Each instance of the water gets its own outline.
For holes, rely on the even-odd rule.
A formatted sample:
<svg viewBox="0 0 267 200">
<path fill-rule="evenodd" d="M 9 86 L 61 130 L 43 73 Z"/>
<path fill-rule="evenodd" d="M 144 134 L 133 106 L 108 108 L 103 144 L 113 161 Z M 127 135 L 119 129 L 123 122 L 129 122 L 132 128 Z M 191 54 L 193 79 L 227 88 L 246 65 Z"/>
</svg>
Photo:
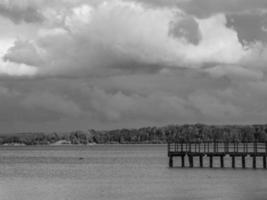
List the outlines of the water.
<svg viewBox="0 0 267 200">
<path fill-rule="evenodd" d="M 183 169 L 179 168 L 169 169 L 167 165 L 168 161 L 165 145 L 98 145 L 85 147 L 78 146 L 32 147 L 0 147 L 0 200 L 114 200 L 219 200 L 267 200 L 267 171 L 259 169 L 258 170 L 248 169 L 244 170 L 240 169 L 200 169 L 196 168 L 192 169 Z"/>
</svg>

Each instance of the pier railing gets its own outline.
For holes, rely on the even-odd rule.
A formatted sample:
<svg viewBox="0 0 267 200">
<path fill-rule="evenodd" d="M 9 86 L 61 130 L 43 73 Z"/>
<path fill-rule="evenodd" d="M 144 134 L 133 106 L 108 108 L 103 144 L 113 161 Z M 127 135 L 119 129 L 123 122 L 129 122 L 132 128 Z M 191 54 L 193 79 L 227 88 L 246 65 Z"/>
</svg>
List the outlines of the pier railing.
<svg viewBox="0 0 267 200">
<path fill-rule="evenodd" d="M 232 153 L 243 153 L 247 154 L 262 153 L 266 153 L 267 155 L 267 142 L 215 142 L 206 141 L 202 142 L 169 142 L 168 145 L 168 153 L 223 153 L 227 154 Z"/>
</svg>

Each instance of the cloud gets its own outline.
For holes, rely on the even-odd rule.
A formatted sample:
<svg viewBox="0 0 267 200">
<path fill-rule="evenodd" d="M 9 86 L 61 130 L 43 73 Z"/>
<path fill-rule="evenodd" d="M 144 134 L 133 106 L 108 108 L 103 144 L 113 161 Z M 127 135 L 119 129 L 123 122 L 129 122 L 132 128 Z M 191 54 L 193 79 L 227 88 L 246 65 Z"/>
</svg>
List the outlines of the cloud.
<svg viewBox="0 0 267 200">
<path fill-rule="evenodd" d="M 266 32 L 264 28 L 267 24 L 267 13 L 255 12 L 246 12 L 242 13 L 238 13 L 228 14 L 227 16 L 228 22 L 228 26 L 231 27 L 237 31 L 238 35 L 239 38 L 242 43 L 250 42 L 259 42 L 266 43 L 267 41 Z"/>
<path fill-rule="evenodd" d="M 229 121 L 229 118 L 231 118 L 235 116 L 240 114 L 240 111 L 238 107 L 229 102 L 223 102 L 215 96 L 214 95 L 210 95 L 206 93 L 197 92 L 195 93 L 194 93 L 189 96 L 189 100 L 196 109 L 199 110 L 202 115 L 206 118 L 215 118 L 220 121 Z"/>
<path fill-rule="evenodd" d="M 200 0 L 202 1 L 194 0 L 188 0 L 190 1 L 185 1 L 179 4 L 179 8 L 180 7 L 187 12 L 194 15 L 199 17 L 204 18 L 208 17 L 217 13 L 222 13 L 229 14 L 233 13 L 252 12 L 259 12 L 267 8 L 267 2 L 264 0 L 253 0 L 255 1 L 247 0 L 223 0 L 225 1 L 217 0 Z"/>
<path fill-rule="evenodd" d="M 55 94 L 41 92 L 43 93 L 33 93 L 29 95 L 23 100 L 22 104 L 26 106 L 27 108 L 34 109 L 37 113 L 39 109 L 49 110 L 47 111 L 49 111 L 58 113 L 64 116 L 73 117 L 77 117 L 82 114 L 82 112 L 78 105 L 77 105 L 73 102 L 72 101 Z"/>
<path fill-rule="evenodd" d="M 5 0 L 0 5 L 10 11 L 10 16 L 2 15 L 0 22 L 7 28 L 0 34 L 0 110 L 2 114 L 0 120 L 1 127 L 28 127 L 42 127 L 52 129 L 72 128 L 77 127 L 92 128 L 97 125 L 101 128 L 149 125 L 157 125 L 169 123 L 193 123 L 197 122 L 230 123 L 261 121 L 266 118 L 265 100 L 267 49 L 264 40 L 264 30 L 260 30 L 265 22 L 264 10 L 265 1 L 256 0 L 254 4 L 246 0 L 242 3 L 238 1 L 181 0 L 177 1 L 123 0 L 100 1 L 96 0 L 53 0 L 49 1 L 39 0 L 19 0 L 9 1 Z M 28 14 L 33 16 L 29 19 L 21 13 L 29 8 L 34 9 Z M 33 13 L 37 13 L 42 17 L 39 21 Z M 14 23 L 4 18 L 13 18 Z M 260 14 L 251 14 L 257 10 Z"/>
<path fill-rule="evenodd" d="M 225 77 L 231 79 L 229 80 L 238 81 L 255 81 L 262 80 L 264 77 L 264 75 L 262 71 L 258 70 L 257 71 L 255 70 L 247 69 L 243 67 L 239 66 L 230 65 L 228 66 L 214 66 L 216 67 L 206 69 L 205 71 L 209 73 L 212 77 L 217 78 Z"/>
<path fill-rule="evenodd" d="M 237 63 L 247 54 L 247 50 L 245 50 L 238 40 L 237 33 L 233 30 L 226 27 L 226 19 L 224 15 L 220 14 L 206 19 L 198 19 L 199 27 L 202 36 L 202 40 L 200 41 L 199 45 L 195 46 L 190 46 L 186 49 L 187 53 L 187 59 L 192 62 L 196 64 L 201 63 L 208 63 L 210 62 L 226 64 L 233 64 Z"/>
<path fill-rule="evenodd" d="M 238 78 L 232 77 L 231 73 L 223 75 L 225 77 L 231 77 L 230 81 L 224 78 L 216 77 L 194 70 L 182 70 L 174 71 L 170 74 L 140 74 L 119 76 L 106 78 L 96 77 L 88 79 L 84 78 L 75 79 L 63 78 L 27 79 L 11 79 L 1 80 L 0 94 L 1 98 L 0 110 L 3 114 L 0 118 L 0 123 L 22 122 L 29 127 L 37 122 L 49 123 L 49 129 L 75 129 L 75 127 L 92 128 L 98 124 L 98 127 L 103 128 L 147 125 L 161 125 L 171 123 L 193 123 L 197 122 L 214 123 L 233 123 L 256 122 L 266 116 L 265 107 L 266 92 L 265 91 L 266 83 L 262 80 L 257 80 L 253 78 Z M 62 124 L 62 120 L 67 120 L 68 124 Z M 251 104 L 251 102 L 257 102 L 257 104 Z"/>
<path fill-rule="evenodd" d="M 5 59 L 4 57 L 6 54 L 9 48 L 13 49 L 12 45 L 13 47 L 14 40 L 10 39 L 6 39 L 4 40 L 0 40 L 0 46 L 1 44 L 0 51 L 0 76 L 16 76 L 14 77 L 23 76 L 32 76 L 36 74 L 37 73 L 37 69 L 34 66 L 30 65 L 32 63 L 24 63 L 19 60 L 19 62 L 10 62 L 9 59 Z M 30 56 L 32 56 L 31 52 L 27 54 L 29 54 L 29 58 L 33 58 Z M 23 50 L 25 50 L 24 47 Z"/>
<path fill-rule="evenodd" d="M 14 43 L 14 46 L 10 47 L 8 51 L 6 53 L 3 58 L 6 61 L 10 61 L 14 63 L 21 63 L 27 65 L 35 66 L 38 65 L 44 61 L 40 60 L 42 59 L 42 56 L 39 54 L 42 54 L 42 50 L 41 50 L 33 43 L 29 41 L 23 41 L 19 40 Z"/>
<path fill-rule="evenodd" d="M 1 15 L 8 18 L 14 22 L 15 23 L 25 22 L 30 23 L 38 23 L 43 21 L 43 17 L 42 15 L 37 9 L 34 5 L 33 1 L 25 1 L 9 0 L 5 0 L 0 3 L 0 15 Z"/>
<path fill-rule="evenodd" d="M 176 96 L 170 96 L 163 94 L 158 93 L 152 94 L 148 94 L 145 96 L 141 96 L 137 94 L 133 94 L 129 95 L 123 93 L 119 91 L 113 94 L 100 89 L 94 88 L 92 91 L 91 100 L 92 106 L 97 113 L 105 119 L 103 120 L 112 121 L 116 121 L 138 119 L 146 119 L 148 118 L 152 121 L 172 121 L 172 118 L 176 118 L 182 117 L 187 118 L 189 114 L 186 109 L 186 101 Z M 165 119 L 161 119 L 163 115 L 166 115 Z"/>
<path fill-rule="evenodd" d="M 177 38 L 177 39 L 182 38 L 186 38 L 189 42 L 194 44 L 197 45 L 201 39 L 201 34 L 199 30 L 199 26 L 195 19 L 191 17 L 187 17 L 189 18 L 184 18 L 184 19 L 172 22 L 171 21 L 169 32 L 170 35 Z"/>
<path fill-rule="evenodd" d="M 267 45 L 264 43 L 260 42 L 257 42 L 250 44 L 251 53 L 249 54 L 241 61 L 241 65 L 249 67 L 252 69 L 261 69 L 263 72 L 266 71 L 267 57 Z"/>
<path fill-rule="evenodd" d="M 38 73 L 42 75 L 48 74 L 49 75 L 91 75 L 97 73 L 112 73 L 113 69 L 129 72 L 129 67 L 132 72 L 141 70 L 137 66 L 162 66 L 160 68 L 184 67 L 193 68 L 199 68 L 204 66 L 208 63 L 236 64 L 249 53 L 249 50 L 245 49 L 239 41 L 236 32 L 232 29 L 226 26 L 227 22 L 224 14 L 218 14 L 205 19 L 199 19 L 188 15 L 178 8 L 162 8 L 146 7 L 140 3 L 118 0 L 113 0 L 108 2 L 103 2 L 96 5 L 84 4 L 74 7 L 68 12 L 64 13 L 64 22 L 58 28 L 44 28 L 39 31 L 39 37 L 32 41 L 18 41 L 8 52 L 5 58 L 11 62 L 31 64 L 38 67 Z"/>
<path fill-rule="evenodd" d="M 23 64 L 19 64 L 10 62 L 0 62 L 0 75 L 7 76 L 16 76 L 14 77 L 21 76 L 32 76 L 36 74 L 37 72 L 36 68 L 28 65 Z"/>
</svg>

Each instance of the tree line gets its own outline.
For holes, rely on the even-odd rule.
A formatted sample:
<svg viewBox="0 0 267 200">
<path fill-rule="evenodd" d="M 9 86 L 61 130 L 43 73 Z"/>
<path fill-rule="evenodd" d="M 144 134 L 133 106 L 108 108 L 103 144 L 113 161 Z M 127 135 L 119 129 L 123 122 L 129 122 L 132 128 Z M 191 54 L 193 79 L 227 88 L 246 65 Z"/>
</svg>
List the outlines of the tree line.
<svg viewBox="0 0 267 200">
<path fill-rule="evenodd" d="M 85 131 L 75 131 L 64 133 L 59 133 L 55 132 L 49 133 L 27 133 L 5 134 L 0 135 L 0 145 L 11 144 L 36 145 L 44 145 L 53 144 L 63 140 L 65 144 L 117 144 L 139 144 L 143 143 L 156 144 L 163 144 L 169 141 L 240 141 L 238 142 L 247 141 L 263 141 L 267 140 L 267 125 L 216 125 L 194 124 L 192 125 L 171 125 L 160 127 L 147 127 L 136 129 L 127 129 L 105 130 L 96 130 L 92 129 Z"/>
</svg>

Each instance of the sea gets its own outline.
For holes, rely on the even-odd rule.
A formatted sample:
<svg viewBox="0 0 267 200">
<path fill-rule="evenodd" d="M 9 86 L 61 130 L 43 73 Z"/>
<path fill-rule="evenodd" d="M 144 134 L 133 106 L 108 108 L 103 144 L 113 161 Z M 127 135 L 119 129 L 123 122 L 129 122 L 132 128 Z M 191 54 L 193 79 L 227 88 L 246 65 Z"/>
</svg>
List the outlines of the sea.
<svg viewBox="0 0 267 200">
<path fill-rule="evenodd" d="M 115 145 L 108 145 L 70 146 L 4 146 L 0 147 L 0 200 L 267 200 L 267 170 L 259 169 L 251 169 L 251 161 L 247 161 L 249 169 L 241 169 L 240 165 L 240 161 L 237 161 L 237 169 L 230 169 L 230 158 L 226 158 L 225 164 L 227 168 L 223 169 L 219 169 L 219 162 L 215 160 L 215 168 L 211 169 L 207 167 L 202 169 L 197 167 L 198 163 L 195 161 L 196 168 L 179 168 L 180 164 L 179 159 L 174 160 L 175 168 L 168 168 L 167 145 Z M 204 165 L 208 166 L 207 160 Z"/>
</svg>

